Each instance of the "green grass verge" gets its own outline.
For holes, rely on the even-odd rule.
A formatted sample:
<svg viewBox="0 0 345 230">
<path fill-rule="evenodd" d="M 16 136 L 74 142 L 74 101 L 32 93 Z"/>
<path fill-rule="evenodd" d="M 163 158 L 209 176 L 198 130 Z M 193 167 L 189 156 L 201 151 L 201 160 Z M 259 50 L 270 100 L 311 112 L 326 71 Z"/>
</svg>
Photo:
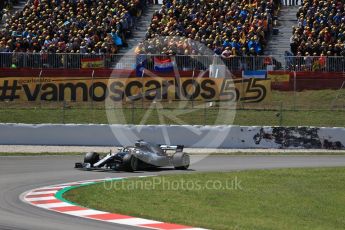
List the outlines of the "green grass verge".
<svg viewBox="0 0 345 230">
<path fill-rule="evenodd" d="M 301 111 L 282 111 L 282 120 L 276 115 L 280 111 L 268 110 L 237 110 L 235 118 L 233 122 L 224 119 L 216 122 L 217 114 L 224 112 L 221 110 L 213 110 L 209 109 L 204 113 L 203 111 L 186 113 L 178 118 L 186 124 L 197 125 L 224 125 L 228 124 L 241 125 L 260 125 L 275 126 L 279 125 L 292 126 L 318 126 L 345 127 L 345 111 L 319 111 L 315 110 Z M 90 123 L 101 124 L 106 124 L 110 123 L 107 118 L 105 109 L 79 109 L 69 109 L 64 112 L 57 109 L 0 109 L 0 123 L 28 123 L 32 124 L 51 123 L 71 123 L 86 124 Z M 135 109 L 132 115 L 130 110 L 125 111 L 125 120 L 122 122 L 113 122 L 119 124 L 182 124 L 178 121 L 170 120 L 160 121 L 157 112 L 152 113 L 145 122 L 141 122 L 146 110 L 144 109 Z M 174 112 L 168 110 L 165 112 Z"/>
<path fill-rule="evenodd" d="M 345 211 L 344 201 L 345 181 L 345 168 L 320 168 L 318 169 L 293 169 L 263 170 L 223 173 L 202 173 L 126 180 L 122 182 L 107 182 L 73 189 L 64 194 L 64 198 L 87 207 L 105 211 L 119 213 L 158 220 L 195 226 L 213 229 L 295 229 L 344 229 L 345 223 L 344 215 Z M 227 189 L 196 189 L 197 183 L 203 188 L 208 182 L 211 188 L 214 183 Z M 174 190 L 178 185 L 180 189 Z"/>
<path fill-rule="evenodd" d="M 221 109 L 202 104 L 200 105 L 201 102 L 183 102 L 183 108 L 177 109 L 180 105 L 178 102 L 164 102 L 162 105 L 165 109 L 154 109 L 148 114 L 146 109 L 154 104 L 139 101 L 134 104 L 119 104 L 113 109 L 115 120 L 110 122 L 107 117 L 107 111 L 104 103 L 93 103 L 87 102 L 83 103 L 63 102 L 58 103 L 54 102 L 28 103 L 4 102 L 0 103 L 0 122 L 19 123 L 85 123 L 106 124 L 110 123 L 125 124 L 180 124 L 211 125 L 215 124 L 258 125 L 313 126 L 332 126 L 345 127 L 345 90 L 312 90 L 293 93 L 291 92 L 272 91 L 272 98 L 271 102 L 246 104 L 238 103 L 235 119 L 228 119 L 226 113 L 230 110 Z M 159 115 L 163 113 L 179 119 L 170 119 L 166 117 L 162 121 Z M 217 120 L 218 115 L 226 115 Z M 279 112 L 283 117 L 276 116 Z M 120 116 L 124 119 L 117 120 Z M 201 106 L 196 110 L 195 106 Z M 144 119 L 145 114 L 149 116 Z"/>
</svg>

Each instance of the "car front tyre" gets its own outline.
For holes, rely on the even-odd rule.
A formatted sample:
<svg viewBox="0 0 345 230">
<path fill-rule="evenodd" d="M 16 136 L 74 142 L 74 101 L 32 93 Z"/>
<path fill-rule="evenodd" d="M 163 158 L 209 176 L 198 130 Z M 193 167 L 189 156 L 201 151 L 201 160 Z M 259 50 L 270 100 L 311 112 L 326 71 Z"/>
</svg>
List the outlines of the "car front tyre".
<svg viewBox="0 0 345 230">
<path fill-rule="evenodd" d="M 125 168 L 125 171 L 132 172 L 136 171 L 138 168 L 138 162 L 139 164 L 138 158 L 134 157 L 136 156 L 130 155 L 126 155 L 123 160 Z"/>
<path fill-rule="evenodd" d="M 86 152 L 84 159 L 84 163 L 88 163 L 92 166 L 91 167 L 100 160 L 100 157 L 98 153 L 94 152 L 88 152 L 87 154 Z"/>
</svg>

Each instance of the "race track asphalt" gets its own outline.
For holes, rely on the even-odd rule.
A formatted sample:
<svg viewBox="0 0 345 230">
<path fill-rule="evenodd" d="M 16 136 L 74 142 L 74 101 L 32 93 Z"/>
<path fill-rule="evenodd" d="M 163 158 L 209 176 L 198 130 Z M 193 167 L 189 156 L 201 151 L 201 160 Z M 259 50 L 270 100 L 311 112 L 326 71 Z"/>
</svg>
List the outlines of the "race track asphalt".
<svg viewBox="0 0 345 230">
<path fill-rule="evenodd" d="M 86 230 L 104 229 L 106 230 L 129 229 L 138 229 L 80 218 L 52 212 L 32 206 L 21 201 L 19 197 L 23 192 L 39 187 L 82 180 L 112 177 L 181 173 L 181 171 L 176 171 L 167 169 L 151 172 L 126 173 L 122 172 L 90 172 L 77 170 L 73 169 L 74 162 L 82 160 L 77 156 L 42 156 L 40 157 L 0 157 L 0 229 L 5 230 L 9 229 L 14 230 Z M 345 166 L 345 156 L 242 156 L 210 156 L 191 166 L 190 172 L 213 171 L 224 171 L 253 169 L 299 167 L 315 167 L 324 166 L 326 167 Z M 193 156 L 193 158 L 198 158 L 198 156 Z"/>
</svg>

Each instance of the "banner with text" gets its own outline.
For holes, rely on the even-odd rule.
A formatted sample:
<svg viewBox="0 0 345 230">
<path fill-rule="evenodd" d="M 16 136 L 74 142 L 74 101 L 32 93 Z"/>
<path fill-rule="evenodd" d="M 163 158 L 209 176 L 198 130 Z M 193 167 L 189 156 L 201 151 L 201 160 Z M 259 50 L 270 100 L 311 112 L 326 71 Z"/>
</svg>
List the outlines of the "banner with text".
<svg viewBox="0 0 345 230">
<path fill-rule="evenodd" d="M 190 100 L 211 101 L 224 100 L 247 102 L 251 102 L 255 103 L 270 100 L 271 90 L 271 81 L 264 79 L 235 79 L 221 78 L 217 79 L 211 78 L 175 78 L 171 77 L 163 78 L 96 78 L 64 78 L 60 77 L 38 78 L 30 78 L 26 77 L 16 78 L 0 78 L 0 101 L 92 101 L 96 101 L 100 102 L 109 99 L 115 101 L 134 101 L 138 100 L 153 101 Z"/>
</svg>

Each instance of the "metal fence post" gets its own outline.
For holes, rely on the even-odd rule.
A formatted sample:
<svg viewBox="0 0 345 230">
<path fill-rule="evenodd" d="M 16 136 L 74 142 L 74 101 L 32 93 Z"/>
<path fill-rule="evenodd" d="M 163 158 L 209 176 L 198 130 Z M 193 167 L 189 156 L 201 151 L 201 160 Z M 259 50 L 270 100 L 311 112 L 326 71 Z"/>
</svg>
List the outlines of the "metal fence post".
<svg viewBox="0 0 345 230">
<path fill-rule="evenodd" d="M 252 57 L 253 69 L 251 70 L 256 70 L 256 62 L 255 64 L 256 58 L 254 57 Z"/>
<path fill-rule="evenodd" d="M 131 123 L 134 124 L 134 101 L 132 101 L 131 115 Z"/>
<path fill-rule="evenodd" d="M 25 69 L 28 65 L 28 64 L 27 61 L 28 63 L 28 59 L 27 56 L 29 55 L 24 55 L 23 60 L 23 66 Z"/>
<path fill-rule="evenodd" d="M 206 125 L 207 121 L 206 122 L 207 116 L 207 110 L 206 112 L 207 106 L 206 107 L 207 103 L 204 103 L 204 111 L 203 116 L 204 114 L 204 118 L 203 121 L 204 119 L 203 125 Z"/>
<path fill-rule="evenodd" d="M 67 57 L 65 53 L 60 55 L 62 56 L 62 64 L 63 68 L 67 68 Z"/>
<path fill-rule="evenodd" d="M 94 96 L 94 75 L 95 71 L 93 70 L 92 69 L 91 82 L 91 103 L 92 117 L 92 121 L 95 122 L 95 117 L 94 100 L 93 102 Z"/>
<path fill-rule="evenodd" d="M 279 126 L 281 127 L 283 123 L 283 103 L 281 100 L 280 104 L 279 119 Z"/>
<path fill-rule="evenodd" d="M 38 93 L 39 97 L 39 101 L 40 99 L 39 104 L 41 110 L 42 108 L 42 103 L 41 96 L 42 86 L 42 82 L 41 77 L 42 79 L 42 74 L 43 70 L 41 68 L 39 75 L 39 95 Z"/>
<path fill-rule="evenodd" d="M 62 124 L 65 124 L 65 112 L 66 106 L 66 102 L 64 99 L 62 109 Z"/>
<path fill-rule="evenodd" d="M 194 85 L 194 81 L 195 69 L 193 69 L 192 79 L 193 85 L 192 99 L 191 104 L 192 102 L 192 110 L 194 107 L 194 93 L 195 91 L 193 90 L 196 90 Z"/>
<path fill-rule="evenodd" d="M 298 96 L 296 94 L 296 89 L 297 91 L 296 87 L 297 89 L 296 85 L 297 86 L 296 78 L 297 80 L 296 75 L 296 71 L 292 72 L 294 73 L 294 90 L 293 105 L 293 110 L 296 111 L 296 98 L 297 100 L 296 96 Z"/>
<path fill-rule="evenodd" d="M 145 96 L 144 87 L 142 87 L 142 96 L 141 105 L 141 109 L 143 109 L 144 105 L 144 98 Z M 145 75 L 145 68 L 142 72 L 142 75 L 140 81 L 141 79 L 143 86 L 144 84 L 144 80 L 143 79 Z"/>
</svg>

